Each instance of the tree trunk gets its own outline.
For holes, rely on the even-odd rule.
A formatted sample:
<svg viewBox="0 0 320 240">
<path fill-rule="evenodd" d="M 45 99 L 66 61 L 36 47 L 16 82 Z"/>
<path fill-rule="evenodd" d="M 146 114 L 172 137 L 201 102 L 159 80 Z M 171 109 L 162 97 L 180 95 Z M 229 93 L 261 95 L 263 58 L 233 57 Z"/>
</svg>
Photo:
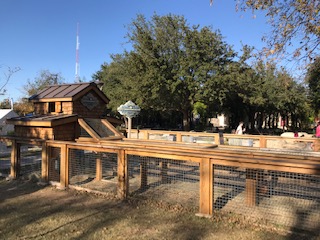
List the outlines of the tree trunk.
<svg viewBox="0 0 320 240">
<path fill-rule="evenodd" d="M 190 123 L 189 112 L 186 110 L 182 110 L 183 116 L 183 127 L 184 131 L 190 131 Z"/>
</svg>

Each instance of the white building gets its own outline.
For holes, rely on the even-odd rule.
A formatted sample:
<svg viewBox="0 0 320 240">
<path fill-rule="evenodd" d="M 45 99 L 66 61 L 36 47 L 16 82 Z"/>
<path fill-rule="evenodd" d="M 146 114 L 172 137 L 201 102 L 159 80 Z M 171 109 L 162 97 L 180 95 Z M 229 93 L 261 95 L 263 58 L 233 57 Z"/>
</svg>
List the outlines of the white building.
<svg viewBox="0 0 320 240">
<path fill-rule="evenodd" d="M 14 131 L 14 125 L 12 124 L 7 124 L 6 121 L 9 118 L 18 117 L 18 114 L 13 111 L 13 109 L 0 109 L 0 135 L 7 135 Z M 5 143 L 1 142 L 0 143 L 0 150 L 6 149 L 7 147 Z"/>
<path fill-rule="evenodd" d="M 6 123 L 6 119 L 16 117 L 18 117 L 18 114 L 16 113 L 11 109 L 0 109 L 0 135 L 6 135 L 11 132 L 14 131 L 14 125 Z"/>
</svg>

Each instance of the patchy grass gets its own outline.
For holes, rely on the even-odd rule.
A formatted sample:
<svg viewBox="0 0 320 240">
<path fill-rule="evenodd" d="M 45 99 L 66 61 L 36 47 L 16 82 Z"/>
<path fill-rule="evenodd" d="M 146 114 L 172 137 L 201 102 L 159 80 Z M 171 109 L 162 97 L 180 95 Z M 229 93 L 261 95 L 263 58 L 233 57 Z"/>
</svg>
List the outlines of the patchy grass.
<svg viewBox="0 0 320 240">
<path fill-rule="evenodd" d="M 131 199 L 124 201 L 93 194 L 71 190 L 62 191 L 50 186 L 42 187 L 31 181 L 10 181 L 0 180 L 0 239 L 130 239 L 229 239 L 276 239 L 281 240 L 290 239 L 320 239 L 311 235 L 294 233 L 275 227 L 257 223 L 252 223 L 238 216 L 230 214 L 222 215 L 217 213 L 211 218 L 199 218 L 193 212 L 180 207 L 157 203 L 146 200 Z"/>
</svg>

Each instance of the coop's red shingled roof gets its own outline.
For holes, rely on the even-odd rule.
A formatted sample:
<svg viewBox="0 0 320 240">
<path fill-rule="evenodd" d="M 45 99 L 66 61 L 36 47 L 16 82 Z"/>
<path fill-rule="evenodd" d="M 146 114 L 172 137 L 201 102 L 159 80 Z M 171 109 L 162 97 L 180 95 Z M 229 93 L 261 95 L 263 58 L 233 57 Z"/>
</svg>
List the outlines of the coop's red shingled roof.
<svg viewBox="0 0 320 240">
<path fill-rule="evenodd" d="M 53 101 L 56 99 L 75 100 L 79 97 L 83 96 L 86 93 L 91 90 L 93 90 L 108 104 L 109 100 L 105 95 L 97 86 L 94 82 L 90 82 L 88 83 L 81 83 L 67 84 L 55 85 L 49 86 L 44 89 L 38 93 L 30 97 L 29 100 L 33 102 L 44 101 L 48 101 L 52 100 Z"/>
</svg>

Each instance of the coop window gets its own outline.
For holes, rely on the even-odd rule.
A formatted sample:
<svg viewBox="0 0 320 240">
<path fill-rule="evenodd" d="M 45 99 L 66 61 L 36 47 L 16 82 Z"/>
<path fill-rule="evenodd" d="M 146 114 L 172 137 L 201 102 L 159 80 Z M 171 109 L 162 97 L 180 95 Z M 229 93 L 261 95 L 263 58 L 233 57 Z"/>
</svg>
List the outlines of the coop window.
<svg viewBox="0 0 320 240">
<path fill-rule="evenodd" d="M 49 102 L 48 109 L 49 107 L 48 111 L 49 113 L 54 112 L 55 112 L 55 102 Z"/>
</svg>

